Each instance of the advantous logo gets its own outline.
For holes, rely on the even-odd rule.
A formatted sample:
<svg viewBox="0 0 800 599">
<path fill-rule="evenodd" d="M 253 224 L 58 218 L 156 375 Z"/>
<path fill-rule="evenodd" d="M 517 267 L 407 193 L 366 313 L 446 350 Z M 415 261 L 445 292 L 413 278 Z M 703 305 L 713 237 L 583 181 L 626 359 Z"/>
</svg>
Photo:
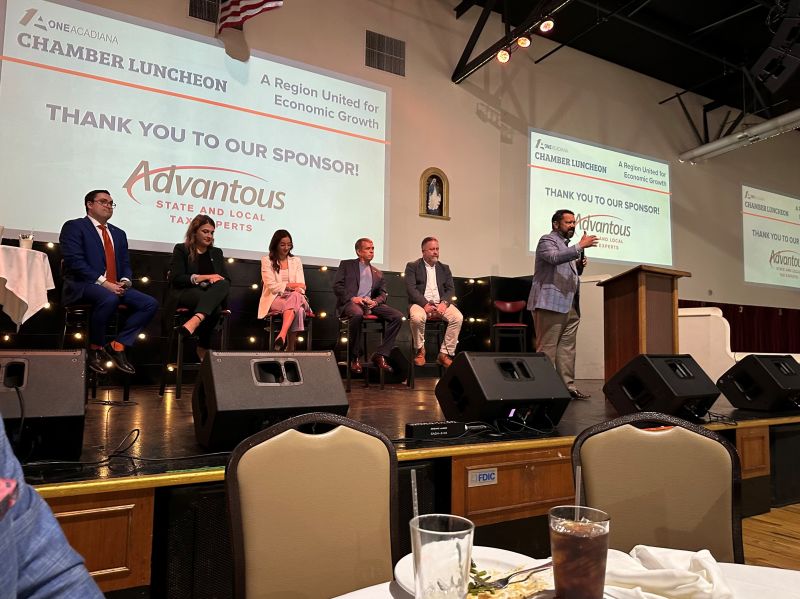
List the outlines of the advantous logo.
<svg viewBox="0 0 800 599">
<path fill-rule="evenodd" d="M 224 204 L 231 204 L 230 208 L 261 208 L 283 210 L 285 203 L 285 192 L 268 188 L 266 179 L 252 173 L 223 167 L 192 165 L 172 165 L 164 167 L 151 168 L 148 161 L 142 160 L 134 169 L 123 186 L 131 199 L 140 204 L 145 196 L 151 200 L 155 198 L 157 204 L 166 200 L 173 202 L 200 201 L 210 204 L 218 204 L 217 208 L 222 209 Z M 261 215 L 254 212 L 254 220 L 262 220 Z M 206 207 L 210 214 L 210 207 Z"/>
<path fill-rule="evenodd" d="M 800 252 L 793 250 L 771 250 L 769 258 L 769 265 L 774 268 L 779 266 L 786 267 L 800 268 Z"/>
<path fill-rule="evenodd" d="M 31 25 L 46 32 L 51 31 L 58 31 L 78 36 L 106 42 L 113 44 L 118 44 L 118 40 L 115 34 L 108 33 L 97 30 L 90 27 L 86 27 L 52 19 L 46 19 L 40 15 L 38 9 L 31 8 L 25 11 L 19 22 L 23 27 L 27 27 Z"/>
<path fill-rule="evenodd" d="M 552 151 L 565 153 L 569 153 L 569 149 L 565 146 L 559 146 L 543 140 L 542 138 L 537 138 L 534 148 L 538 149 L 542 149 Z"/>
<path fill-rule="evenodd" d="M 624 224 L 623 218 L 607 214 L 584 215 L 576 214 L 576 230 L 579 229 L 591 234 L 600 235 L 606 235 L 627 237 L 631 237 L 631 226 Z"/>
</svg>

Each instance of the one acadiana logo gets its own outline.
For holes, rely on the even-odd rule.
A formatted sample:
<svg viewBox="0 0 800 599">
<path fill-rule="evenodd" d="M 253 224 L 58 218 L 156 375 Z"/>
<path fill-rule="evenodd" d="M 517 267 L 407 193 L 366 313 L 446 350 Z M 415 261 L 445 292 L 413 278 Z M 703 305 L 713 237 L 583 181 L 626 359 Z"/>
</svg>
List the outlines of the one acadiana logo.
<svg viewBox="0 0 800 599">
<path fill-rule="evenodd" d="M 787 266 L 796 268 L 800 268 L 800 252 L 793 250 L 771 250 L 769 261 L 770 266 L 774 267 L 777 266 Z"/>
<path fill-rule="evenodd" d="M 175 201 L 198 200 L 280 210 L 284 208 L 285 192 L 266 188 L 267 180 L 252 173 L 223 167 L 200 165 L 174 165 L 152 168 L 147 160 L 142 160 L 134 169 L 123 186 L 130 198 L 139 203 L 142 196 L 166 196 L 166 199 Z"/>
<path fill-rule="evenodd" d="M 38 9 L 29 9 L 25 11 L 25 12 L 19 22 L 23 26 L 27 26 L 34 18 L 38 13 Z M 45 31 L 47 31 L 46 23 L 42 16 L 38 16 L 33 24 L 36 27 Z"/>
</svg>

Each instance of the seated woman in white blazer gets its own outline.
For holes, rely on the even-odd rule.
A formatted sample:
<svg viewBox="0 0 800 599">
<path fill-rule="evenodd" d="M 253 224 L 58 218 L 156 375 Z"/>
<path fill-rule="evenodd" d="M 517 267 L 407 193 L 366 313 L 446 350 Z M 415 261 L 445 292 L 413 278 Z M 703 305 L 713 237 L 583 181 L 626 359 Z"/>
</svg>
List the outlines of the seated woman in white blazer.
<svg viewBox="0 0 800 599">
<path fill-rule="evenodd" d="M 281 229 L 274 232 L 269 247 L 269 255 L 261 257 L 261 270 L 263 287 L 258 309 L 258 319 L 264 318 L 270 314 L 282 314 L 282 328 L 275 340 L 273 350 L 278 351 L 286 350 L 294 352 L 298 333 L 304 330 L 304 317 L 309 308 L 305 293 L 306 288 L 301 258 L 292 255 L 293 244 L 291 235 L 288 231 Z"/>
</svg>

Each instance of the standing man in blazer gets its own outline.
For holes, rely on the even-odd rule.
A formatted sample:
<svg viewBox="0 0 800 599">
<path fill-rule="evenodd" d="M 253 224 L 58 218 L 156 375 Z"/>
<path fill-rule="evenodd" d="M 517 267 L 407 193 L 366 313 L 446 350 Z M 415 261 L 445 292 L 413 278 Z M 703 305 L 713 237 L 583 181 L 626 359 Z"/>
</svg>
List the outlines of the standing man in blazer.
<svg viewBox="0 0 800 599">
<path fill-rule="evenodd" d="M 111 359 L 119 370 L 128 374 L 135 374 L 135 369 L 126 357 L 125 348 L 132 345 L 139 332 L 148 324 L 157 311 L 158 303 L 154 298 L 132 288 L 132 273 L 128 252 L 127 238 L 124 231 L 108 223 L 113 214 L 114 202 L 107 190 L 93 190 L 86 194 L 84 201 L 87 217 L 68 221 L 63 225 L 59 239 L 63 260 L 63 281 L 62 300 L 64 304 L 87 303 L 92 305 L 90 324 L 90 342 L 87 366 L 92 370 L 102 374 L 107 372 L 105 364 Z M 107 327 L 122 302 L 128 306 L 128 312 L 122 329 L 118 331 L 116 339 L 104 345 Z"/>
<path fill-rule="evenodd" d="M 364 371 L 359 357 L 365 352 L 362 346 L 361 325 L 365 314 L 373 314 L 386 321 L 385 335 L 382 343 L 371 357 L 371 361 L 381 369 L 390 372 L 393 370 L 387 361 L 402 323 L 402 314 L 394 308 L 386 304 L 387 294 L 383 273 L 371 265 L 374 254 L 374 244 L 369 238 L 361 238 L 354 243 L 358 259 L 341 260 L 333 285 L 334 292 L 337 298 L 336 313 L 338 318 L 342 316 L 349 318 L 350 366 L 352 372 L 358 374 Z"/>
<path fill-rule="evenodd" d="M 424 365 L 426 360 L 424 335 L 425 323 L 428 318 L 441 318 L 447 322 L 447 327 L 437 360 L 445 368 L 451 366 L 464 316 L 451 302 L 454 292 L 454 284 L 450 267 L 439 261 L 439 241 L 433 237 L 427 237 L 421 243 L 422 257 L 407 264 L 405 271 L 405 279 L 409 301 L 410 323 L 414 348 L 414 363 L 419 366 Z"/>
<path fill-rule="evenodd" d="M 553 364 L 574 399 L 586 399 L 591 397 L 576 388 L 574 379 L 576 338 L 580 317 L 579 294 L 579 277 L 587 262 L 583 251 L 598 244 L 597 236 L 584 234 L 578 243 L 570 247 L 569 243 L 575 232 L 576 221 L 573 211 L 562 209 L 555 212 L 551 220 L 552 228 L 551 232 L 541 237 L 537 245 L 533 280 L 527 306 L 532 311 L 536 340 L 536 351 L 545 353 Z"/>
</svg>

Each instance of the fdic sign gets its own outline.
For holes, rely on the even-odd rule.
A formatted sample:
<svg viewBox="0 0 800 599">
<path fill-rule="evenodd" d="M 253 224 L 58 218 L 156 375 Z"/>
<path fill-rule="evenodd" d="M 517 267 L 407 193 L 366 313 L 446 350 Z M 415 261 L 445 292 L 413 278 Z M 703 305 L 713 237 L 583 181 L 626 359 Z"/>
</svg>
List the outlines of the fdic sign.
<svg viewBox="0 0 800 599">
<path fill-rule="evenodd" d="M 484 468 L 486 469 L 471 470 L 469 473 L 468 487 L 484 486 L 497 484 L 497 468 Z"/>
</svg>

